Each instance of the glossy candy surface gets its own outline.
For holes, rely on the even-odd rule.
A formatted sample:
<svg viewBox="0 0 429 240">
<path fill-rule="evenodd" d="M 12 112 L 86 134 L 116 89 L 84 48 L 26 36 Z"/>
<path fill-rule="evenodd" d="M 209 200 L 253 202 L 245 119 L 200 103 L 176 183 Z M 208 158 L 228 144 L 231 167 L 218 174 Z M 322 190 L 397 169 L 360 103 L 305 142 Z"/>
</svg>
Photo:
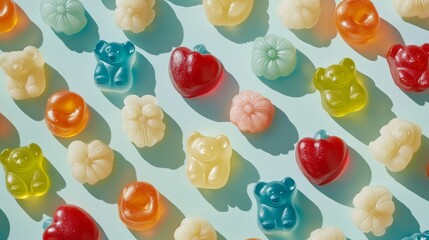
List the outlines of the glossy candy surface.
<svg viewBox="0 0 429 240">
<path fill-rule="evenodd" d="M 257 203 L 257 217 L 259 228 L 266 234 L 278 234 L 280 235 L 286 232 L 292 231 L 298 223 L 298 217 L 295 204 L 296 194 L 297 192 L 295 182 L 292 178 L 287 177 L 281 181 L 273 181 L 268 183 L 262 182 L 257 183 L 254 188 L 254 193 Z"/>
<path fill-rule="evenodd" d="M 47 227 L 43 234 L 43 240 L 99 240 L 99 231 L 97 225 L 91 216 L 85 211 L 79 207 L 72 205 L 66 205 L 61 206 L 56 209 L 53 217 L 53 221 L 51 225 Z"/>
<path fill-rule="evenodd" d="M 232 103 L 230 111 L 230 121 L 234 124 L 243 132 L 255 133 L 264 131 L 266 129 L 271 125 L 275 113 L 275 109 L 273 105 L 270 100 L 255 92 L 249 90 L 245 90 L 239 94 L 234 97 Z"/>
<path fill-rule="evenodd" d="M 11 195 L 17 199 L 24 199 L 33 196 L 42 196 L 48 192 L 50 185 L 50 180 L 46 168 L 45 160 L 41 148 L 36 144 L 33 143 L 27 146 L 13 149 L 6 149 L 1 152 L 0 157 L 0 161 L 5 171 L 6 181 L 6 186 Z"/>
<path fill-rule="evenodd" d="M 335 21 L 337 29 L 339 33 L 344 40 L 349 43 L 356 44 L 363 44 L 368 42 L 373 39 L 376 35 L 378 31 L 380 24 L 380 19 L 378 13 L 376 9 L 370 0 L 343 0 L 336 6 L 335 17 Z"/>
<path fill-rule="evenodd" d="M 155 0 L 116 0 L 116 5 L 117 7 L 114 12 L 115 21 L 117 26 L 123 30 L 130 31 L 134 33 L 138 33 L 144 31 L 153 21 L 155 17 L 155 12 L 153 8 L 155 4 Z"/>
<path fill-rule="evenodd" d="M 346 57 L 338 64 L 331 65 L 327 68 L 319 68 L 317 69 L 313 79 L 313 83 L 320 92 L 323 107 L 332 117 L 341 117 L 350 113 L 361 110 L 367 103 L 367 92 L 357 77 L 354 61 Z"/>
<path fill-rule="evenodd" d="M 193 51 L 185 47 L 181 47 L 177 48 L 172 52 L 169 65 L 170 76 L 174 87 L 183 97 L 188 98 L 198 97 L 207 93 L 214 89 L 220 82 L 224 71 L 221 62 L 214 56 L 208 53 L 204 45 L 196 45 Z"/>
<path fill-rule="evenodd" d="M 15 26 L 18 20 L 18 17 L 15 4 L 12 0 L 2 0 L 0 3 L 0 33 L 8 32 L 12 30 Z"/>
<path fill-rule="evenodd" d="M 396 11 L 400 16 L 405 17 L 411 17 L 428 18 L 429 16 L 429 0 L 393 0 L 393 5 Z"/>
<path fill-rule="evenodd" d="M 189 138 L 187 144 L 187 157 L 188 159 L 186 164 L 187 174 L 190 181 L 193 185 L 199 188 L 217 189 L 222 187 L 227 183 L 230 173 L 230 163 L 232 152 L 232 148 L 229 139 L 225 136 L 221 135 L 214 137 L 205 136 L 195 131 Z"/>
<path fill-rule="evenodd" d="M 344 234 L 342 230 L 336 227 L 332 227 L 328 226 L 330 227 L 325 227 L 317 229 L 311 232 L 310 236 L 306 239 L 309 240 L 346 240 L 346 236 Z"/>
<path fill-rule="evenodd" d="M 345 168 L 349 160 L 348 157 L 348 147 L 342 139 L 336 136 L 328 136 L 324 130 L 317 132 L 315 138 L 304 138 L 299 141 L 297 145 L 296 158 L 297 163 L 301 171 L 308 180 L 315 184 L 322 185 L 326 184 L 338 178 Z"/>
<path fill-rule="evenodd" d="M 269 80 L 273 80 L 290 75 L 295 68 L 296 64 L 296 50 L 292 43 L 286 39 L 275 35 L 266 35 L 268 36 L 256 38 L 253 44 L 251 62 L 251 66 L 252 70 L 256 76 L 265 78 Z"/>
<path fill-rule="evenodd" d="M 421 233 L 416 233 L 408 237 L 403 238 L 402 240 L 429 240 L 429 230 Z"/>
<path fill-rule="evenodd" d="M 72 35 L 77 33 L 81 31 L 87 24 L 87 19 L 85 15 L 85 9 L 82 3 L 78 0 L 42 0 L 40 6 L 40 10 L 42 18 L 54 31 L 59 33 L 63 33 L 67 35 Z"/>
<path fill-rule="evenodd" d="M 411 45 L 406 46 L 399 44 L 393 45 L 389 50 L 386 57 L 389 65 L 391 74 L 396 85 L 404 91 L 415 92 L 420 92 L 429 88 L 429 44 L 427 43 L 421 46 Z"/>
<path fill-rule="evenodd" d="M 292 29 L 307 29 L 311 28 L 318 22 L 321 12 L 320 0 L 282 0 L 279 4 L 277 8 L 277 14 L 280 18 L 282 22 L 287 28 Z"/>
<path fill-rule="evenodd" d="M 32 46 L 27 46 L 21 51 L 6 52 L 0 55 L 0 67 L 4 70 L 7 75 L 7 89 L 12 98 L 19 100 L 40 96 L 44 92 L 46 85 L 45 71 L 44 70 L 45 61 L 40 51 L 36 48 Z"/>
<path fill-rule="evenodd" d="M 94 74 L 94 79 L 98 88 L 103 91 L 123 93 L 128 91 L 132 86 L 134 81 L 132 71 L 136 56 L 134 44 L 129 41 L 124 43 L 108 42 L 101 40 L 96 45 L 94 51 L 97 62 Z"/>
<path fill-rule="evenodd" d="M 394 118 L 386 125 L 380 129 L 380 135 L 376 140 L 369 142 L 369 149 L 374 159 L 384 164 L 391 171 L 396 172 L 404 170 L 410 162 L 414 153 L 420 148 L 422 135 L 422 131 L 419 125 L 404 120 L 399 118 Z"/>
<path fill-rule="evenodd" d="M 175 230 L 174 235 L 174 240 L 215 240 L 217 239 L 217 235 L 216 231 L 210 223 L 206 220 L 201 218 L 193 217 L 188 217 L 183 219 L 179 227 Z"/>
<path fill-rule="evenodd" d="M 218 26 L 232 26 L 237 25 L 245 21 L 251 12 L 254 4 L 254 0 L 203 0 L 203 4 L 206 15 L 211 24 Z"/>
<path fill-rule="evenodd" d="M 154 226 L 158 221 L 160 217 L 161 208 L 160 203 L 160 199 L 158 191 L 150 184 L 145 182 L 133 182 L 124 187 L 118 201 L 118 205 L 119 215 L 121 220 L 128 228 L 139 231 L 145 230 L 150 228 Z"/>
<path fill-rule="evenodd" d="M 69 91 L 63 90 L 53 94 L 48 100 L 46 105 L 45 118 L 45 122 L 48 128 L 55 136 L 62 137 L 71 137 L 76 135 L 80 133 L 85 127 L 88 121 L 89 117 L 89 110 L 85 102 L 81 96 L 76 93 Z"/>
</svg>

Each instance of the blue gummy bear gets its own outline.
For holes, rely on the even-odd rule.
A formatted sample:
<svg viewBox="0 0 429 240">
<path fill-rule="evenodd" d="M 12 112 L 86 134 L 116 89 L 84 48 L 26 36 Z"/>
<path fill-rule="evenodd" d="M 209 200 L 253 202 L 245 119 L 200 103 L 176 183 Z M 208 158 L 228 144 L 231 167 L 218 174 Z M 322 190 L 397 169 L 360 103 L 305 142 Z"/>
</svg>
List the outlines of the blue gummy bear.
<svg viewBox="0 0 429 240">
<path fill-rule="evenodd" d="M 404 240 L 429 240 L 429 230 L 426 231 L 422 233 L 416 233 L 408 237 L 401 239 Z"/>
<path fill-rule="evenodd" d="M 287 177 L 281 181 L 273 181 L 268 183 L 262 182 L 258 182 L 255 186 L 254 193 L 257 203 L 258 215 L 257 213 L 258 224 L 261 230 L 266 234 L 271 234 L 288 232 L 294 229 L 297 224 L 298 218 L 295 204 L 296 192 L 297 194 L 295 182 L 292 178 Z"/>
<path fill-rule="evenodd" d="M 97 44 L 94 50 L 94 53 L 97 60 L 97 65 L 94 74 L 94 79 L 97 86 L 100 90 L 114 92 L 123 93 L 129 91 L 133 84 L 132 67 L 135 61 L 135 45 L 129 41 L 124 43 L 108 42 L 100 40 Z"/>
</svg>

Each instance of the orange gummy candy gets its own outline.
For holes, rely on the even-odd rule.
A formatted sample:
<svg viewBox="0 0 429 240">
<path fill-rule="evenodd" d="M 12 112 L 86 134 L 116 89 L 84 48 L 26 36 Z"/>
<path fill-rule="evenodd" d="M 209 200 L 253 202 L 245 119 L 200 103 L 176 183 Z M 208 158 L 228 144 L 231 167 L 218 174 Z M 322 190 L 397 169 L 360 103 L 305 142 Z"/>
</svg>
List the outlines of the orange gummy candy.
<svg viewBox="0 0 429 240">
<path fill-rule="evenodd" d="M 145 182 L 135 182 L 131 183 L 124 187 L 118 201 L 118 205 L 119 215 L 121 220 L 128 228 L 139 231 L 145 230 L 150 228 L 154 226 L 158 221 L 160 217 L 161 210 L 161 205 L 158 191 L 150 184 Z"/>
<path fill-rule="evenodd" d="M 52 133 L 53 134 L 59 137 L 71 137 L 76 135 L 82 131 L 85 127 L 88 121 L 89 117 L 89 111 L 87 106 L 85 102 L 81 96 L 76 93 L 68 91 L 63 90 L 53 94 L 47 101 L 45 116 L 45 121 L 47 126 Z"/>
<path fill-rule="evenodd" d="M 335 15 L 335 20 L 337 29 L 342 38 L 347 42 L 354 44 L 362 44 L 367 42 L 374 38 L 379 28 L 380 24 L 380 19 L 377 11 L 374 6 L 370 0 L 343 0 L 337 5 Z"/>
<path fill-rule="evenodd" d="M 8 32 L 12 29 L 13 29 L 17 22 L 18 18 L 15 5 L 13 1 L 9 0 L 0 0 L 0 33 L 4 32 Z"/>
</svg>

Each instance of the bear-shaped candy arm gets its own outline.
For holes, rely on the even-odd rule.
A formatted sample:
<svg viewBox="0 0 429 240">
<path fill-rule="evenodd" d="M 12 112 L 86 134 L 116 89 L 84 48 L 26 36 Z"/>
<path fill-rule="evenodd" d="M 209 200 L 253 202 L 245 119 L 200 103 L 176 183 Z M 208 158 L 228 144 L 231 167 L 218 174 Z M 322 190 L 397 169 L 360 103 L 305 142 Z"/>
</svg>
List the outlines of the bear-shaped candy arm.
<svg viewBox="0 0 429 240">
<path fill-rule="evenodd" d="M 101 39 L 95 46 L 94 52 L 97 62 L 94 74 L 95 83 L 100 90 L 114 92 L 123 93 L 129 91 L 133 84 L 132 68 L 135 61 L 135 45 L 129 41 L 122 43 L 111 42 L 109 43 Z"/>
<path fill-rule="evenodd" d="M 187 144 L 187 153 L 188 157 L 187 166 L 187 174 L 190 181 L 193 185 L 199 188 L 217 189 L 222 187 L 227 183 L 230 173 L 230 161 L 232 153 L 232 148 L 229 140 L 226 136 L 222 135 L 214 137 L 205 136 L 195 131 L 189 138 Z"/>
<path fill-rule="evenodd" d="M 45 160 L 40 147 L 36 144 L 33 143 L 27 146 L 13 149 L 5 149 L 0 155 L 0 161 L 6 173 L 6 185 L 9 192 L 17 199 L 24 199 L 30 196 L 39 196 L 43 195 L 48 191 L 50 184 L 45 165 Z"/>
<path fill-rule="evenodd" d="M 295 204 L 296 192 L 296 187 L 295 182 L 292 178 L 287 177 L 281 181 L 275 181 L 267 183 L 263 182 L 258 182 L 254 188 L 254 193 L 258 207 L 257 217 L 259 226 L 262 231 L 267 234 L 274 234 L 287 232 L 293 230 L 297 224 L 298 218 Z"/>
<path fill-rule="evenodd" d="M 369 149 L 374 158 L 378 161 L 386 165 L 389 170 L 395 172 L 404 170 L 411 160 L 413 155 L 419 148 L 421 144 L 421 138 L 422 130 L 417 124 L 409 122 L 399 118 L 396 118 L 391 120 L 388 124 L 382 127 L 380 131 L 380 136 L 375 140 L 369 143 Z"/>
<path fill-rule="evenodd" d="M 19 100 L 36 97 L 42 94 L 46 86 L 46 80 L 43 65 L 44 67 L 45 61 L 42 55 L 38 49 L 32 46 L 27 46 L 21 51 L 6 52 L 0 55 L 0 66 L 8 76 L 7 79 L 7 89 L 12 98 Z"/>
<path fill-rule="evenodd" d="M 354 62 L 349 58 L 344 58 L 340 63 L 332 65 L 327 68 L 319 68 L 317 69 L 313 79 L 313 83 L 320 92 L 321 94 L 322 105 L 329 114 L 334 117 L 341 117 L 353 112 L 361 110 L 367 104 L 367 95 L 366 91 L 362 85 L 358 80 Z"/>
<path fill-rule="evenodd" d="M 429 238 L 429 230 L 426 231 L 421 233 L 416 233 L 410 236 L 404 238 L 401 240 L 428 240 Z"/>
</svg>

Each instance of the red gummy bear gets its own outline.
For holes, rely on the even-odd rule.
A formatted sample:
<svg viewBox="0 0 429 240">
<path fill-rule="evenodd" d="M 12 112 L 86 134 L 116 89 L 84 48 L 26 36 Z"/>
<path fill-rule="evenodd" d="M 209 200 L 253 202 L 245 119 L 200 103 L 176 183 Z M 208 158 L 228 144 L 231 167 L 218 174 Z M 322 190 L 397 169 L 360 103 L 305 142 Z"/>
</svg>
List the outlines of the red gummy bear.
<svg viewBox="0 0 429 240">
<path fill-rule="evenodd" d="M 411 45 L 406 46 L 398 44 L 392 46 L 386 56 L 394 82 L 399 87 L 404 91 L 413 92 L 420 92 L 429 88 L 429 44 L 427 43 L 421 46 Z"/>
</svg>

